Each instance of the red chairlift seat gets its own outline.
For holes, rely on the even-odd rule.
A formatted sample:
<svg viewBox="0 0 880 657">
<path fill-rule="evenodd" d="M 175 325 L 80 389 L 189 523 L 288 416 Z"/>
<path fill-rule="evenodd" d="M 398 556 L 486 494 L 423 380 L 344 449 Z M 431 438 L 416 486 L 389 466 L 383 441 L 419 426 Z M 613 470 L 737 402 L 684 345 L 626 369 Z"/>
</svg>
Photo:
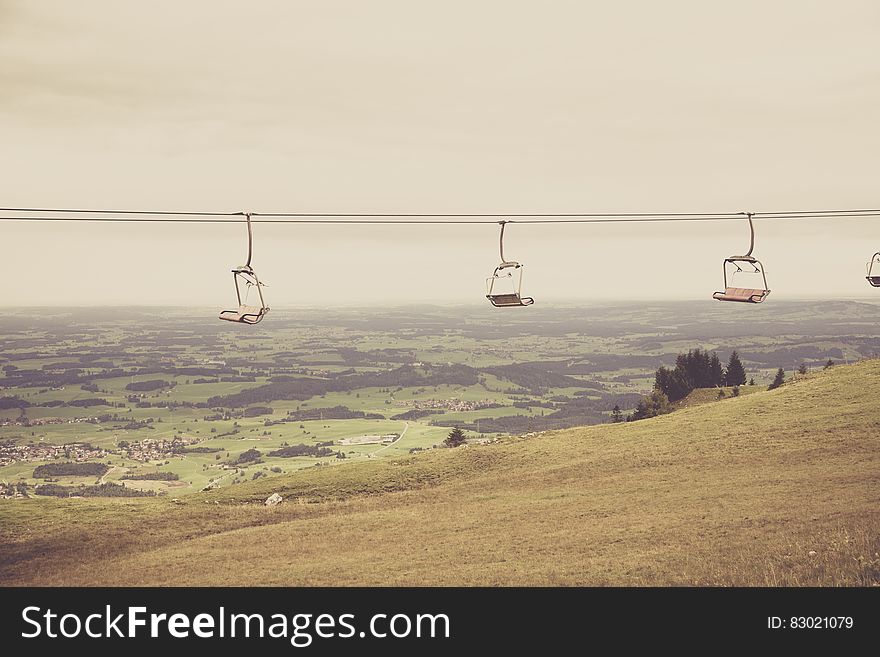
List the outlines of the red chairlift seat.
<svg viewBox="0 0 880 657">
<path fill-rule="evenodd" d="M 715 292 L 713 296 L 716 300 L 757 303 L 763 302 L 768 295 L 770 291 L 766 290 L 747 288 L 736 288 L 728 287 L 722 292 Z"/>
<path fill-rule="evenodd" d="M 268 309 L 261 308 L 254 306 L 240 306 L 238 310 L 222 310 L 218 318 L 222 320 L 231 321 L 253 325 L 259 323 L 267 313 Z"/>
</svg>

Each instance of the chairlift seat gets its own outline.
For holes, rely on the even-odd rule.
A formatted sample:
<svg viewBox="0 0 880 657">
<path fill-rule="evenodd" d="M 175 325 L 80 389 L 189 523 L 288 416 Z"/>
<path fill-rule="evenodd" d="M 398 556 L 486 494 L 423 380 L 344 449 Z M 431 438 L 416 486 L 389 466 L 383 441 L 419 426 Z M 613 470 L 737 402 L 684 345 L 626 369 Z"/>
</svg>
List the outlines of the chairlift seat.
<svg viewBox="0 0 880 657">
<path fill-rule="evenodd" d="M 726 287 L 723 292 L 715 292 L 712 298 L 722 301 L 728 301 L 752 303 L 760 303 L 764 301 L 769 294 L 771 290 L 748 288 L 742 288 Z"/>
<path fill-rule="evenodd" d="M 873 276 L 867 276 L 866 278 L 871 285 L 875 287 L 880 287 L 880 275 L 875 275 Z"/>
<path fill-rule="evenodd" d="M 269 312 L 269 308 L 264 308 L 257 306 L 250 306 L 242 305 L 236 310 L 225 310 L 220 313 L 219 319 L 229 321 L 253 325 L 259 323 L 265 316 Z"/>
<path fill-rule="evenodd" d="M 753 254 L 755 243 L 755 233 L 753 221 L 754 212 L 744 212 L 739 213 L 747 217 L 750 231 L 750 242 L 748 251 L 741 255 L 733 255 L 724 259 L 722 266 L 724 285 L 724 291 L 714 292 L 713 298 L 720 301 L 728 301 L 746 303 L 762 303 L 770 293 L 765 270 L 763 265 Z M 751 276 L 759 274 L 763 280 L 763 288 L 757 288 L 735 287 L 731 284 L 734 280 L 743 281 L 744 279 L 736 276 L 743 273 L 745 280 L 754 280 Z M 747 263 L 753 268 L 753 272 L 744 272 L 739 263 Z M 728 265 L 732 265 L 736 270 L 729 273 Z"/>
<path fill-rule="evenodd" d="M 530 297 L 522 297 L 516 293 L 508 293 L 506 294 L 487 294 L 486 296 L 494 307 L 516 307 L 532 305 L 534 303 L 534 299 Z"/>
<path fill-rule="evenodd" d="M 495 268 L 492 275 L 486 280 L 487 290 L 486 298 L 490 301 L 493 307 L 500 308 L 520 307 L 532 305 L 535 299 L 529 297 L 525 297 L 521 295 L 523 270 L 523 265 L 516 261 L 506 259 L 504 255 L 504 238 L 505 226 L 510 221 L 500 221 L 499 252 L 501 261 L 499 265 Z M 513 291 L 500 292 L 499 288 L 507 290 Z"/>
</svg>

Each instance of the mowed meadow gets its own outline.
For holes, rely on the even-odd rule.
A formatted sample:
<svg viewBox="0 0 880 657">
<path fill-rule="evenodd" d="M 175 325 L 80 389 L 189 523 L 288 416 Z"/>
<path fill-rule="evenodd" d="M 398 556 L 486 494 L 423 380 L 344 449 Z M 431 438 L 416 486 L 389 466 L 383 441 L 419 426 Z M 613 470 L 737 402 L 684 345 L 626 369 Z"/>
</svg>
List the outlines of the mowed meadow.
<svg viewBox="0 0 880 657">
<path fill-rule="evenodd" d="M 7 585 L 614 585 L 877 585 L 880 579 L 880 361 L 872 360 L 812 374 L 779 388 L 685 408 L 669 415 L 633 423 L 577 428 L 493 443 L 302 471 L 190 496 L 175 502 L 167 498 L 131 499 L 11 500 L 0 507 L 0 583 Z M 271 509 L 261 504 L 274 491 L 286 500 Z"/>
</svg>

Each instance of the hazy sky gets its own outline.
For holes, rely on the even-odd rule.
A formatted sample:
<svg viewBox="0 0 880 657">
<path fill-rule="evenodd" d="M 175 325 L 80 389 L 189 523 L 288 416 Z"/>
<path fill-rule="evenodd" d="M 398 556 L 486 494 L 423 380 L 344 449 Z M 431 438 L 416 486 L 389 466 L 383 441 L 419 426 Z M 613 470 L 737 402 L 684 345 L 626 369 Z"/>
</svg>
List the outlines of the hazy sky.
<svg viewBox="0 0 880 657">
<path fill-rule="evenodd" d="M 541 2 L 468 0 L 409 1 L 0 0 L 0 206 L 343 212 L 685 212 L 879 207 L 880 195 L 880 4 L 874 0 Z M 244 260 L 245 234 L 241 226 L 0 224 L 5 277 L 0 305 L 74 303 L 158 303 L 224 306 L 233 300 L 230 268 Z M 255 264 L 271 306 L 389 301 L 479 301 L 498 257 L 496 227 L 256 226 Z M 506 255 L 526 263 L 524 291 L 538 299 L 707 298 L 721 285 L 720 259 L 747 248 L 747 225 L 708 223 L 696 225 L 510 226 Z M 755 253 L 766 264 L 772 297 L 870 295 L 863 264 L 880 246 L 880 219 L 759 223 Z"/>
</svg>

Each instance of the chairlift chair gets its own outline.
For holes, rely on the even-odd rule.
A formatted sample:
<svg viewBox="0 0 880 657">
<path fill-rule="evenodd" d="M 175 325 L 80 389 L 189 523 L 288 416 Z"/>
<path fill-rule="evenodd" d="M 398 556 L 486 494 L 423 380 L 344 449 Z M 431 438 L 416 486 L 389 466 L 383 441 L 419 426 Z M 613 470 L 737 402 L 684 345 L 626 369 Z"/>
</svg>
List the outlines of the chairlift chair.
<svg viewBox="0 0 880 657">
<path fill-rule="evenodd" d="M 251 213 L 242 213 L 246 217 L 248 232 L 248 255 L 246 264 L 232 269 L 238 305 L 237 310 L 224 310 L 220 314 L 218 319 L 251 325 L 259 323 L 271 309 L 266 305 L 262 292 L 262 288 L 265 284 L 261 283 L 251 266 L 252 252 L 252 240 Z M 260 305 L 248 305 L 248 299 L 252 288 L 256 290 Z"/>
<path fill-rule="evenodd" d="M 754 228 L 752 218 L 754 213 L 744 213 L 748 217 L 751 238 L 749 251 L 744 255 L 734 255 L 724 259 L 723 265 L 724 285 L 724 291 L 714 292 L 713 298 L 720 301 L 728 301 L 750 303 L 762 303 L 770 293 L 763 264 L 752 255 L 754 244 Z M 763 288 L 745 287 L 736 287 L 732 285 L 737 274 L 744 273 L 743 266 L 751 267 L 754 271 L 747 271 L 746 274 L 760 274 L 763 281 Z"/>
<path fill-rule="evenodd" d="M 492 275 L 487 280 L 487 298 L 494 307 L 501 308 L 528 306 L 534 304 L 534 299 L 530 297 L 525 297 L 521 295 L 523 267 L 521 263 L 504 259 L 503 241 L 505 226 L 508 221 L 500 221 L 501 230 L 499 243 L 500 249 L 501 262 L 494 270 Z"/>
<path fill-rule="evenodd" d="M 880 252 L 873 255 L 867 266 L 867 274 L 866 278 L 870 285 L 874 287 L 880 287 Z"/>
</svg>

